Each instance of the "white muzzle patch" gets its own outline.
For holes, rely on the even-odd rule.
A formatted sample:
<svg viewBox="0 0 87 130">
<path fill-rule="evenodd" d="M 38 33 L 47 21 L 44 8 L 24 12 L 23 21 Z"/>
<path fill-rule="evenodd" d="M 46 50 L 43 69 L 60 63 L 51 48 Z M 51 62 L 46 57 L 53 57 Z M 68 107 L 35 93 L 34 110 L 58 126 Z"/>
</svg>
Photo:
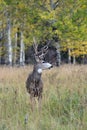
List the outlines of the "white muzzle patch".
<svg viewBox="0 0 87 130">
<path fill-rule="evenodd" d="M 49 63 L 43 63 L 42 65 L 42 69 L 48 69 L 52 67 L 53 66 Z"/>
<path fill-rule="evenodd" d="M 42 69 L 39 68 L 37 71 L 40 75 L 42 73 Z"/>
</svg>

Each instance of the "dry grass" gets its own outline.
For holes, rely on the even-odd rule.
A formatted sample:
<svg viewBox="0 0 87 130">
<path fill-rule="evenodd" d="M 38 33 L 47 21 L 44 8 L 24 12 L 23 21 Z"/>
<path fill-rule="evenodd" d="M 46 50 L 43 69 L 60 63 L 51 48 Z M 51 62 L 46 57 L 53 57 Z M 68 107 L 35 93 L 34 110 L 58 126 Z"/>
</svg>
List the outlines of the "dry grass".
<svg viewBox="0 0 87 130">
<path fill-rule="evenodd" d="M 0 67 L 0 130 L 86 130 L 87 128 L 87 66 L 81 65 L 82 66 L 76 65 L 77 66 L 69 65 L 64 65 L 58 68 L 56 68 L 56 67 L 50 70 L 44 71 L 42 76 L 44 83 L 44 88 L 42 106 L 42 110 L 40 114 L 39 113 L 37 108 L 36 106 L 36 110 L 32 113 L 31 108 L 29 102 L 29 96 L 26 91 L 25 84 L 26 79 L 28 75 L 32 70 L 32 66 L 28 66 L 17 68 Z M 25 117 L 29 118 L 27 124 L 25 124 Z"/>
</svg>

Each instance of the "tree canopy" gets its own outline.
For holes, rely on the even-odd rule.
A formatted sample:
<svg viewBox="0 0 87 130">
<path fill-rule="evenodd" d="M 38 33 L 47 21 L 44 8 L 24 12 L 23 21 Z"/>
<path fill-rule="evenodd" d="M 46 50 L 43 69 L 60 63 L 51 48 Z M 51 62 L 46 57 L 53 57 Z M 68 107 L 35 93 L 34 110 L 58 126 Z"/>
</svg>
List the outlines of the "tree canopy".
<svg viewBox="0 0 87 130">
<path fill-rule="evenodd" d="M 14 44 L 15 40 L 15 35 L 17 31 L 18 33 L 18 29 L 23 32 L 24 38 L 24 42 L 27 47 L 33 43 L 33 37 L 36 37 L 38 42 L 45 42 L 45 40 L 50 39 L 52 39 L 55 34 L 58 36 L 62 50 L 65 50 L 70 49 L 71 51 L 70 55 L 74 55 L 77 56 L 87 54 L 87 0 L 65 0 L 67 1 L 61 0 L 36 0 L 11 0 L 0 0 L 0 33 L 1 31 L 0 37 L 1 37 L 7 26 L 8 19 L 10 20 L 11 24 L 11 34 L 12 44 Z"/>
</svg>

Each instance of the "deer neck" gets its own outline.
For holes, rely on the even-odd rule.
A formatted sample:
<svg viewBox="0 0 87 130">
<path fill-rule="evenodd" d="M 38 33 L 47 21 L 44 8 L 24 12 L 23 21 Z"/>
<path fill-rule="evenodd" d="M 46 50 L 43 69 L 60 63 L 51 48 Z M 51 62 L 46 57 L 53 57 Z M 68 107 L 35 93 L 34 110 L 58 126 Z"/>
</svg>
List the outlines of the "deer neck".
<svg viewBox="0 0 87 130">
<path fill-rule="evenodd" d="M 40 67 L 38 70 L 37 68 L 37 73 L 40 74 L 42 74 L 42 69 Z"/>
<path fill-rule="evenodd" d="M 33 73 L 32 73 L 35 80 L 40 80 L 42 73 L 42 69 L 41 69 L 36 66 L 34 66 L 33 71 Z"/>
</svg>

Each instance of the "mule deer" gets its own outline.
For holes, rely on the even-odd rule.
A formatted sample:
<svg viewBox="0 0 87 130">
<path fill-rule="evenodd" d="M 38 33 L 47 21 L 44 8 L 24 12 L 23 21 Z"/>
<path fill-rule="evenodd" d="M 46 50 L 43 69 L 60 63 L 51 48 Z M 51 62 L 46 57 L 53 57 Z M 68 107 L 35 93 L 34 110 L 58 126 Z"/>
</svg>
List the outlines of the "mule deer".
<svg viewBox="0 0 87 130">
<path fill-rule="evenodd" d="M 26 86 L 27 90 L 30 95 L 30 99 L 32 108 L 33 110 L 35 103 L 35 97 L 37 97 L 38 101 L 38 106 L 40 110 L 41 106 L 42 94 L 43 90 L 43 82 L 41 77 L 42 73 L 42 70 L 44 70 L 52 68 L 52 64 L 48 63 L 44 61 L 43 60 L 44 57 L 48 49 L 48 45 L 44 46 L 41 50 L 42 51 L 38 51 L 38 47 L 34 39 L 34 43 L 35 57 L 36 63 L 33 68 L 33 70 L 29 75 L 26 82 Z"/>
</svg>

